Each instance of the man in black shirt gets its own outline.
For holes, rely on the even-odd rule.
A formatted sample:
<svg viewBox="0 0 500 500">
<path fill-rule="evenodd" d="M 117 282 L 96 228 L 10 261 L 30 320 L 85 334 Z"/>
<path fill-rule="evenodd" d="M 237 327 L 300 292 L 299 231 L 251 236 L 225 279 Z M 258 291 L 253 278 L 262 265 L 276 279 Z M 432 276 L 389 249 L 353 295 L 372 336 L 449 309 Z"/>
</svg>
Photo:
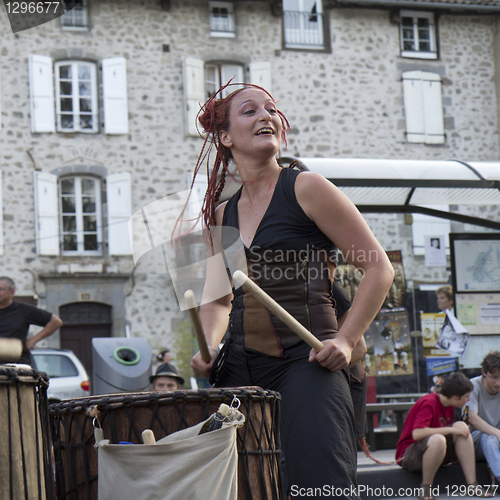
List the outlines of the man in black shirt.
<svg viewBox="0 0 500 500">
<path fill-rule="evenodd" d="M 15 285 L 12 279 L 5 276 L 0 276 L 0 338 L 16 338 L 21 340 L 23 344 L 23 349 L 21 357 L 19 360 L 14 359 L 9 362 L 21 363 L 31 365 L 31 359 L 30 352 L 34 347 L 37 342 L 49 336 L 62 326 L 63 322 L 60 318 L 53 314 L 28 304 L 13 301 L 13 297 L 15 293 Z M 29 339 L 26 338 L 28 333 L 29 327 L 31 324 L 45 327 L 35 335 Z"/>
</svg>

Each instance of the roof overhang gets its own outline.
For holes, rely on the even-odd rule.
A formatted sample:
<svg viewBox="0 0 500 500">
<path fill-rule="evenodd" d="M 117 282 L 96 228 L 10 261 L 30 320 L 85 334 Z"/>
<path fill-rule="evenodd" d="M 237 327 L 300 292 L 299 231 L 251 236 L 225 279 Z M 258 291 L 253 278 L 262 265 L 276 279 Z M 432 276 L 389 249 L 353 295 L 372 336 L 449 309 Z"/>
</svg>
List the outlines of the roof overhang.
<svg viewBox="0 0 500 500">
<path fill-rule="evenodd" d="M 500 231 L 500 222 L 484 218 L 467 216 L 459 213 L 434 210 L 425 205 L 500 205 L 500 162 L 464 162 L 456 160 L 400 160 L 337 158 L 303 158 L 285 157 L 283 163 L 289 163 L 293 160 L 297 160 L 303 169 L 318 173 L 331 181 L 345 193 L 361 212 L 370 213 L 421 213 L 437 217 L 480 226 Z"/>
<path fill-rule="evenodd" d="M 341 7 L 362 7 L 381 8 L 416 9 L 443 10 L 459 12 L 472 12 L 480 14 L 496 14 L 500 13 L 500 5 L 483 3 L 473 3 L 446 1 L 417 0 L 334 0 L 333 5 Z"/>
</svg>

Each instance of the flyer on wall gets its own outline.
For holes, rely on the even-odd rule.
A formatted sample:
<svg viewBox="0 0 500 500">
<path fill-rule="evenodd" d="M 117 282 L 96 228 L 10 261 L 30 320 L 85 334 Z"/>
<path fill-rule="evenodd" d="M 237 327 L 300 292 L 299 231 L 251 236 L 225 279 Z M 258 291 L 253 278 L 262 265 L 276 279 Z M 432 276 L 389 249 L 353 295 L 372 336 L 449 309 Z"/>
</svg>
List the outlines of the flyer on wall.
<svg viewBox="0 0 500 500">
<path fill-rule="evenodd" d="M 468 344 L 470 335 L 464 327 L 452 313 L 448 310 L 446 310 L 446 319 L 435 347 L 437 347 L 458 356 L 463 356 Z"/>
<path fill-rule="evenodd" d="M 427 267 L 436 266 L 446 266 L 446 249 L 444 236 L 425 236 L 425 264 Z"/>
</svg>

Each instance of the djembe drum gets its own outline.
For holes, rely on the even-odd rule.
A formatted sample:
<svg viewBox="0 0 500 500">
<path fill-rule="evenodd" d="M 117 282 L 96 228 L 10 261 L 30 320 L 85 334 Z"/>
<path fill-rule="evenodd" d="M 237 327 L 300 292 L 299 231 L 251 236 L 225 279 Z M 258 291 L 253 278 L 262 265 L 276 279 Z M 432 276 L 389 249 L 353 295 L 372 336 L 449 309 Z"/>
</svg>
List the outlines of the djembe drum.
<svg viewBox="0 0 500 500">
<path fill-rule="evenodd" d="M 94 423 L 102 428 L 105 439 L 109 439 L 111 444 L 117 444 L 123 441 L 137 444 L 142 443 L 141 435 L 143 430 L 151 429 L 158 440 L 174 432 L 197 424 L 216 412 L 221 403 L 231 404 L 234 397 L 240 401 L 239 411 L 245 415 L 245 425 L 238 430 L 237 440 L 238 456 L 238 500 L 283 500 L 280 457 L 279 414 L 281 396 L 277 392 L 265 391 L 255 386 L 226 389 L 185 390 L 172 392 L 123 393 L 64 401 L 51 405 L 50 410 L 52 418 L 57 490 L 59 499 L 78 500 L 97 500 L 98 468 L 97 451 L 94 447 Z"/>
<path fill-rule="evenodd" d="M 47 396 L 48 378 L 45 373 L 36 371 L 24 365 L 0 365 L 0 420 L 2 424 L 0 430 L 0 499 L 5 500 L 53 500 L 55 495 L 51 461 L 49 410 Z"/>
</svg>

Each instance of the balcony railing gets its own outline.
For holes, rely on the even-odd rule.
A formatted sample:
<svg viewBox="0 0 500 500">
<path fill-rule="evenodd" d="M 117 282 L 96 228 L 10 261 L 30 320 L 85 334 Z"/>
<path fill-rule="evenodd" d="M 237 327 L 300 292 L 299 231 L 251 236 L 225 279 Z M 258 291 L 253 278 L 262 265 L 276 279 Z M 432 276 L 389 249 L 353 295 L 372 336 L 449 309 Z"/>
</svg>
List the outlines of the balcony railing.
<svg viewBox="0 0 500 500">
<path fill-rule="evenodd" d="M 235 37 L 235 29 L 234 16 L 231 12 L 223 15 L 212 14 L 210 20 L 210 30 L 212 36 L 218 36 Z"/>
<path fill-rule="evenodd" d="M 284 23 L 285 47 L 310 48 L 324 48 L 323 18 L 323 14 L 315 12 L 293 11 L 283 11 Z"/>
</svg>

